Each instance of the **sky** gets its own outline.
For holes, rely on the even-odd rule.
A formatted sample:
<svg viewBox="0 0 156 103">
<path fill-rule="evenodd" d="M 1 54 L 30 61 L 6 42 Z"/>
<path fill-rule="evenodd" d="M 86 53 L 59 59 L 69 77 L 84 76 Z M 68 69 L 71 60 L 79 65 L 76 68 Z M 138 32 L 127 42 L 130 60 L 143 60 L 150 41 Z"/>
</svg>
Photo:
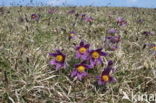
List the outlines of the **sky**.
<svg viewBox="0 0 156 103">
<path fill-rule="evenodd" d="M 0 0 L 0 6 L 17 6 L 21 5 L 24 6 L 40 6 L 44 5 L 53 6 L 105 6 L 126 7 L 133 7 L 150 8 L 156 8 L 156 0 Z"/>
</svg>

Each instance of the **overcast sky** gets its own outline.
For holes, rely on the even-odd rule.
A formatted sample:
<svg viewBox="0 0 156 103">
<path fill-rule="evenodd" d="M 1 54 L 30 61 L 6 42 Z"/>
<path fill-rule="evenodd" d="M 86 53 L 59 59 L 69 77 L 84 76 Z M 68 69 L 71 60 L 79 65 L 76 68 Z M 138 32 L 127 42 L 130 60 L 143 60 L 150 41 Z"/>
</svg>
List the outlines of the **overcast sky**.
<svg viewBox="0 0 156 103">
<path fill-rule="evenodd" d="M 44 5 L 59 6 L 64 6 L 62 5 L 67 6 L 91 6 L 89 5 L 96 6 L 115 6 L 119 7 L 117 6 L 126 7 L 135 7 L 152 8 L 156 8 L 156 0 L 0 0 L 0 6 L 2 6 L 21 5 L 26 6 L 24 5 L 33 6 L 40 6 L 44 4 Z"/>
</svg>

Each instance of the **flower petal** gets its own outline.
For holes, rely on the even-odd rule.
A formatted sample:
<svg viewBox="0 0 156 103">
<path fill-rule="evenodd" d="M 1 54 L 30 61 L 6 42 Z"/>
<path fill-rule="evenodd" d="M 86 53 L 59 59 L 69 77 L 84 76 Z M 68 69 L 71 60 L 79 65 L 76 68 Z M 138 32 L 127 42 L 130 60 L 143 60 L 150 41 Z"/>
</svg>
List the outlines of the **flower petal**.
<svg viewBox="0 0 156 103">
<path fill-rule="evenodd" d="M 62 68 L 64 66 L 58 63 L 56 65 L 56 70 L 58 70 Z"/>
<path fill-rule="evenodd" d="M 52 65 L 56 65 L 57 64 L 55 60 L 51 60 L 49 63 Z"/>
<path fill-rule="evenodd" d="M 111 60 L 108 61 L 108 66 L 112 66 L 113 65 L 113 61 Z"/>
<path fill-rule="evenodd" d="M 99 65 L 103 63 L 102 59 L 101 58 L 97 58 L 99 59 L 96 59 L 96 63 Z"/>
<path fill-rule="evenodd" d="M 84 42 L 82 40 L 80 43 L 80 46 L 84 46 Z"/>
<path fill-rule="evenodd" d="M 93 68 L 93 66 L 91 65 L 85 65 L 86 68 L 89 69 Z"/>
<path fill-rule="evenodd" d="M 105 52 L 100 52 L 100 55 L 103 56 L 107 56 L 109 54 Z"/>
<path fill-rule="evenodd" d="M 98 85 L 105 85 L 107 83 L 105 82 L 100 79 L 99 81 L 98 79 Z"/>
<path fill-rule="evenodd" d="M 90 47 L 90 44 L 87 44 L 83 47 L 88 48 Z"/>
<path fill-rule="evenodd" d="M 94 59 L 90 59 L 90 64 L 93 68 L 94 67 L 96 63 Z"/>
<path fill-rule="evenodd" d="M 111 73 L 112 68 L 111 67 L 107 67 L 107 69 L 106 67 L 102 73 L 102 75 L 109 75 L 110 71 Z"/>
<path fill-rule="evenodd" d="M 108 82 L 112 83 L 117 82 L 116 78 L 114 77 L 110 77 L 110 81 Z"/>
<path fill-rule="evenodd" d="M 80 80 L 82 80 L 82 74 L 77 74 L 77 78 Z"/>
<path fill-rule="evenodd" d="M 73 70 L 72 74 L 71 72 L 71 77 L 72 77 L 76 76 L 77 72 L 77 70 Z"/>
<path fill-rule="evenodd" d="M 98 48 L 100 49 L 95 50 L 100 53 L 101 52 L 103 48 Z"/>
<path fill-rule="evenodd" d="M 88 73 L 87 72 L 83 72 L 80 74 L 84 77 L 88 75 Z"/>
<path fill-rule="evenodd" d="M 86 60 L 88 58 L 88 54 L 86 53 L 82 55 L 81 54 L 81 59 Z"/>
<path fill-rule="evenodd" d="M 76 52 L 76 57 L 78 60 L 81 56 L 82 55 L 78 52 Z"/>
<path fill-rule="evenodd" d="M 57 56 L 57 53 L 49 53 L 50 56 L 55 56 L 53 57 Z"/>
</svg>

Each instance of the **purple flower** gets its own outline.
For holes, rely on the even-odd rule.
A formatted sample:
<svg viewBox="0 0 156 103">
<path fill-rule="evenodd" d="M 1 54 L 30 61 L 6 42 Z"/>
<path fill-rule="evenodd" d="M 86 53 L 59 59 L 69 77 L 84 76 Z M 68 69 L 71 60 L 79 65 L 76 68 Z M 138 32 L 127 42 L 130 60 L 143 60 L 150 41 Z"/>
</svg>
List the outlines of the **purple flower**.
<svg viewBox="0 0 156 103">
<path fill-rule="evenodd" d="M 113 65 L 114 64 L 112 60 L 110 60 L 109 62 L 108 60 L 108 65 L 109 67 Z"/>
<path fill-rule="evenodd" d="M 91 23 L 92 23 L 94 19 L 90 16 L 88 16 L 85 14 L 80 14 L 81 20 Z"/>
<path fill-rule="evenodd" d="M 145 31 L 141 33 L 146 36 L 153 35 L 155 34 L 155 32 Z"/>
<path fill-rule="evenodd" d="M 110 34 L 114 34 L 119 32 L 116 30 L 117 29 L 112 28 L 108 30 L 107 33 Z"/>
<path fill-rule="evenodd" d="M 77 37 L 76 32 L 72 31 L 73 32 L 69 32 L 69 39 L 68 37 L 69 40 L 74 39 L 78 38 Z"/>
<path fill-rule="evenodd" d="M 124 18 L 120 17 L 119 16 L 116 20 L 117 24 L 120 26 L 126 26 L 128 24 L 126 20 Z"/>
<path fill-rule="evenodd" d="M 31 17 L 32 20 L 34 20 L 38 21 L 39 19 L 40 18 L 38 14 L 32 14 Z"/>
<path fill-rule="evenodd" d="M 66 66 L 65 60 L 66 56 L 59 50 L 56 50 L 56 53 L 49 53 L 49 55 L 54 57 L 54 59 L 50 61 L 51 66 L 52 65 L 55 65 L 57 71 L 58 70 L 62 68 L 65 68 Z"/>
<path fill-rule="evenodd" d="M 118 22 L 120 22 L 124 21 L 124 18 L 123 17 L 120 17 L 116 18 L 117 23 Z"/>
<path fill-rule="evenodd" d="M 81 62 L 83 63 L 77 64 L 75 65 L 74 69 L 71 74 L 71 77 L 77 77 L 77 79 L 82 80 L 82 78 L 86 77 L 88 74 L 86 71 L 86 70 L 91 68 L 92 67 L 86 64 L 84 63 L 86 62 Z"/>
<path fill-rule="evenodd" d="M 116 36 L 106 36 L 105 39 L 109 41 L 111 43 L 119 43 L 121 39 L 120 35 Z"/>
<path fill-rule="evenodd" d="M 82 40 L 79 45 L 80 46 L 76 46 L 75 50 L 76 48 L 76 58 L 79 58 L 85 60 L 88 58 L 89 50 L 90 44 L 85 44 Z"/>
<path fill-rule="evenodd" d="M 84 20 L 86 16 L 86 14 L 80 14 L 81 20 Z"/>
<path fill-rule="evenodd" d="M 92 23 L 94 19 L 92 17 L 86 16 L 83 18 L 82 18 L 84 21 L 89 22 L 91 23 L 91 21 Z"/>
<path fill-rule="evenodd" d="M 104 84 L 109 83 L 116 82 L 116 78 L 115 78 L 110 75 L 113 70 L 112 66 L 113 64 L 113 62 L 111 61 L 109 61 L 107 66 L 102 73 L 100 77 L 99 75 L 97 78 L 98 80 L 98 85 L 106 85 Z"/>
<path fill-rule="evenodd" d="M 156 46 L 156 44 L 152 43 L 145 43 L 144 45 L 144 49 L 146 46 L 149 47 L 150 49 L 154 49 Z"/>
<path fill-rule="evenodd" d="M 151 48 L 154 49 L 156 52 L 156 45 Z"/>
<path fill-rule="evenodd" d="M 153 56 L 152 57 L 156 58 L 156 44 L 152 43 L 145 43 L 143 47 L 144 50 L 147 46 L 148 51 L 149 49 L 149 54 Z"/>
<path fill-rule="evenodd" d="M 151 46 L 149 47 L 152 48 L 156 48 L 156 44 L 151 43 L 147 45 Z"/>
<path fill-rule="evenodd" d="M 150 48 L 151 52 L 151 55 L 152 53 L 155 57 L 156 55 L 156 44 L 152 43 L 148 44 L 145 44 Z"/>
<path fill-rule="evenodd" d="M 153 51 L 153 55 L 155 56 L 156 59 L 156 45 L 150 49 L 154 50 Z"/>
<path fill-rule="evenodd" d="M 94 50 L 90 50 L 89 53 L 89 59 L 92 67 L 96 66 L 98 64 L 102 64 L 102 60 L 101 56 L 105 56 L 109 55 L 105 52 L 102 52 L 102 48 L 99 49 Z"/>
</svg>

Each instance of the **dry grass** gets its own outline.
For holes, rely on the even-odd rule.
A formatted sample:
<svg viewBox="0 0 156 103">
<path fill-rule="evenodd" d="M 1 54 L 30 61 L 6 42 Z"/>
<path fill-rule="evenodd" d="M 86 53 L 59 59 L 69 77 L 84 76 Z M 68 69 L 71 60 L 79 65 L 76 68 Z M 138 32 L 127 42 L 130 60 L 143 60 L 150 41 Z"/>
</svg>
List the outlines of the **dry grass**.
<svg viewBox="0 0 156 103">
<path fill-rule="evenodd" d="M 156 43 L 156 36 L 152 36 L 146 37 L 141 34 L 142 31 L 156 31 L 156 10 L 152 9 L 124 8 L 106 8 L 85 7 L 81 8 L 79 7 L 75 8 L 77 12 L 86 14 L 92 16 L 95 20 L 92 25 L 75 19 L 74 15 L 67 15 L 67 11 L 73 9 L 68 7 L 64 8 L 58 8 L 56 14 L 51 15 L 47 13 L 48 7 L 33 8 L 31 7 L 13 7 L 7 8 L 5 7 L 0 13 L 0 102 L 3 103 L 132 103 L 126 100 L 122 100 L 123 92 L 126 92 L 130 96 L 132 91 L 135 93 L 141 92 L 142 93 L 155 93 L 156 87 L 156 77 L 155 73 L 156 67 L 156 59 L 150 53 L 148 48 L 143 49 L 144 43 Z M 111 54 L 111 57 L 105 58 L 105 62 L 110 59 L 115 61 L 115 66 L 117 70 L 114 76 L 117 78 L 118 82 L 102 87 L 97 86 L 95 76 L 99 75 L 103 68 L 98 66 L 97 70 L 92 73 L 82 82 L 74 80 L 69 76 L 73 65 L 76 61 L 73 60 L 74 53 L 73 52 L 73 43 L 78 43 L 82 39 L 91 44 L 93 48 L 103 47 L 103 43 L 102 38 L 107 35 L 106 30 L 110 28 L 116 28 L 120 31 L 121 39 L 120 48 L 116 51 L 113 52 L 105 50 Z M 63 50 L 68 56 L 68 61 L 70 65 L 66 70 L 57 71 L 48 65 L 49 58 L 48 53 L 53 51 L 58 48 Z M 122 16 L 128 21 L 129 25 L 125 27 L 120 27 L 116 25 L 114 19 L 119 16 Z M 79 34 L 79 39 L 69 42 L 68 39 L 67 33 L 74 30 Z M 33 13 L 37 13 L 41 15 L 39 22 L 31 21 L 30 16 Z M 145 21 L 143 24 L 135 23 L 139 19 L 144 19 Z M 19 22 L 19 18 L 24 18 L 23 22 Z M 111 14 L 111 17 L 107 16 Z M 27 17 L 28 23 L 26 20 Z"/>
</svg>

